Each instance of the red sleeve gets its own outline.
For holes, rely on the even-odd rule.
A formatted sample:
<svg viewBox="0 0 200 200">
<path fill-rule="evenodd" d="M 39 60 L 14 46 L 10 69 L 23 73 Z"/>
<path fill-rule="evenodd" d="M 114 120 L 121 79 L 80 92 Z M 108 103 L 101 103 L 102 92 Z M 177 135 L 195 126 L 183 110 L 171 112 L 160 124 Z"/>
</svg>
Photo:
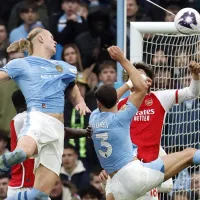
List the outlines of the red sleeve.
<svg viewBox="0 0 200 200">
<path fill-rule="evenodd" d="M 14 126 L 15 121 L 13 119 L 10 124 L 10 130 L 11 144 L 11 151 L 12 151 L 16 148 L 17 144 L 17 137 L 15 129 L 15 124 Z"/>
<path fill-rule="evenodd" d="M 128 97 L 124 99 L 123 99 L 120 101 L 119 102 L 117 105 L 119 111 L 121 107 L 127 103 L 128 99 Z"/>
</svg>

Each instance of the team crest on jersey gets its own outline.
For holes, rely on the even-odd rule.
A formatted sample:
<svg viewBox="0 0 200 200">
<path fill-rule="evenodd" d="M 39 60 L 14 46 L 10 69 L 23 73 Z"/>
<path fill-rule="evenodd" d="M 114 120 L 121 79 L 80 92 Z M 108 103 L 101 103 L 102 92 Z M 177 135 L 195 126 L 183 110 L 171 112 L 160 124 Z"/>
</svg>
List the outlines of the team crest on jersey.
<svg viewBox="0 0 200 200">
<path fill-rule="evenodd" d="M 63 69 L 60 65 L 56 65 L 56 70 L 59 72 L 63 72 Z"/>
<path fill-rule="evenodd" d="M 125 104 L 119 109 L 121 110 L 125 110 L 126 108 L 126 104 Z"/>
<path fill-rule="evenodd" d="M 145 101 L 146 106 L 151 106 L 153 103 L 153 99 L 151 98 L 147 99 Z"/>
</svg>

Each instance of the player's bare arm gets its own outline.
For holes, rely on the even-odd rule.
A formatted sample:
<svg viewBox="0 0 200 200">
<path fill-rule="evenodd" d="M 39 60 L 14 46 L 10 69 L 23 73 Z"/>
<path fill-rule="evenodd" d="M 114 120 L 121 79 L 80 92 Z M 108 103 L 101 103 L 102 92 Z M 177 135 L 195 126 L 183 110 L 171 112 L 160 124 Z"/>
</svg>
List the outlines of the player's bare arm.
<svg viewBox="0 0 200 200">
<path fill-rule="evenodd" d="M 6 81 L 10 80 L 10 78 L 8 74 L 9 73 L 3 72 L 5 71 L 0 71 L 0 83 Z"/>
<path fill-rule="evenodd" d="M 65 136 L 70 138 L 74 138 L 75 140 L 75 138 L 86 137 L 90 137 L 92 133 L 92 129 L 89 125 L 86 129 L 77 129 L 66 127 L 65 128 Z"/>
<path fill-rule="evenodd" d="M 69 90 L 69 95 L 68 97 L 69 99 L 75 107 L 75 109 L 79 111 L 80 113 L 80 115 L 85 115 L 87 113 L 91 112 L 89 108 L 87 107 L 83 98 L 81 95 L 77 85 L 74 86 L 74 87 Z"/>
</svg>

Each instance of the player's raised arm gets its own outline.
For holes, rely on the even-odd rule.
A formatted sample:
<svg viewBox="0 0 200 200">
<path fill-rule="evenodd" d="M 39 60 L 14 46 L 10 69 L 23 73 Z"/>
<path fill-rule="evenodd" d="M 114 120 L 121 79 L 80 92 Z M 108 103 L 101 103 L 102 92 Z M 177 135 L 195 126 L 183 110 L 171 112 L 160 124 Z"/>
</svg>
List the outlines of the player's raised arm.
<svg viewBox="0 0 200 200">
<path fill-rule="evenodd" d="M 141 104 L 143 99 L 147 92 L 148 86 L 142 77 L 140 73 L 133 65 L 129 60 L 124 57 L 123 53 L 120 49 L 120 48 L 116 46 L 111 46 L 113 47 L 108 48 L 108 51 L 112 59 L 113 59 L 119 62 L 128 73 L 131 81 L 132 81 L 134 89 L 134 95 L 130 95 L 129 100 L 130 101 L 131 101 L 138 109 Z"/>
<path fill-rule="evenodd" d="M 0 83 L 6 81 L 10 80 L 10 78 L 8 74 L 9 73 L 3 72 L 5 71 L 0 71 Z"/>
</svg>

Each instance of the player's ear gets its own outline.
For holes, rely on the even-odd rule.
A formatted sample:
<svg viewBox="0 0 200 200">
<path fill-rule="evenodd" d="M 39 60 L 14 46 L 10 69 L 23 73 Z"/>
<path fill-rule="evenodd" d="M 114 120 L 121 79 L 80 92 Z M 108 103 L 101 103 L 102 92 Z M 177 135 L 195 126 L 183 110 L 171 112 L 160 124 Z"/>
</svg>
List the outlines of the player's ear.
<svg viewBox="0 0 200 200">
<path fill-rule="evenodd" d="M 40 43 L 44 43 L 43 37 L 42 36 L 38 36 L 38 40 Z"/>
</svg>

